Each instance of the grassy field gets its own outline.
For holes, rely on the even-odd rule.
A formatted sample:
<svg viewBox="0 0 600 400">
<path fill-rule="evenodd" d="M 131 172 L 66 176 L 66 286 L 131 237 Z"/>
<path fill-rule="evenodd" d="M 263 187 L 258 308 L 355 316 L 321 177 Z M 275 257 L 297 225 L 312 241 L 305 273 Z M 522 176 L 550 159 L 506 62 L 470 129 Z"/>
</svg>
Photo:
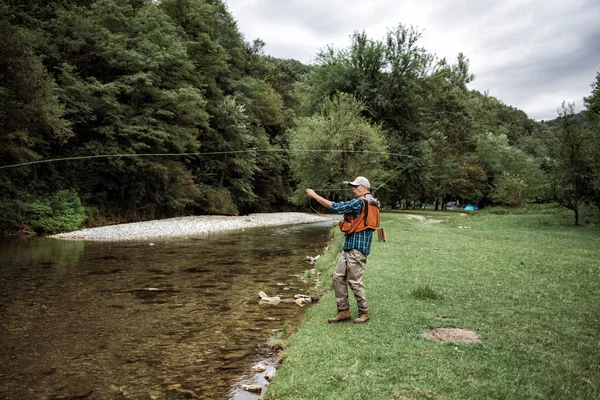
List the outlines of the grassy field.
<svg viewBox="0 0 600 400">
<path fill-rule="evenodd" d="M 571 214 L 559 211 L 540 209 L 518 215 L 506 214 L 501 210 L 463 215 L 457 213 L 427 212 L 425 223 L 400 212 L 382 213 L 382 225 L 386 228 L 388 243 L 375 242 L 367 264 L 365 279 L 371 319 L 367 324 L 327 324 L 325 320 L 335 314 L 335 302 L 332 291 L 325 295 L 319 304 L 308 310 L 299 330 L 290 337 L 278 375 L 268 390 L 268 399 L 600 399 L 600 228 L 571 226 Z M 439 343 L 422 337 L 423 331 L 439 327 L 471 328 L 481 336 L 483 342 L 474 344 Z M 320 268 L 331 268 L 333 260 L 321 257 Z M 352 296 L 352 315 L 356 316 L 356 306 Z"/>
</svg>

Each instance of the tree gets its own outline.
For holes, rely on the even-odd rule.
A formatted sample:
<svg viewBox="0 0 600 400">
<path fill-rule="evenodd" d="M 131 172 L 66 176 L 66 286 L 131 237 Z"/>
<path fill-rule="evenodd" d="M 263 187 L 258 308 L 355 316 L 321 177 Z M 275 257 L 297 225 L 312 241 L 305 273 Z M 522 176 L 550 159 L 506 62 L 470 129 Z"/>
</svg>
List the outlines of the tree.
<svg viewBox="0 0 600 400">
<path fill-rule="evenodd" d="M 589 171 L 590 172 L 587 178 L 587 199 L 595 204 L 600 212 L 600 70 L 596 76 L 596 80 L 592 84 L 592 93 L 588 96 L 584 98 L 584 103 L 586 107 L 585 113 L 591 125 L 586 129 L 586 137 L 585 154 L 590 166 Z"/>
<path fill-rule="evenodd" d="M 551 154 L 553 158 L 553 163 L 551 167 L 550 176 L 553 194 L 555 201 L 574 212 L 574 224 L 579 225 L 579 208 L 585 192 L 585 178 L 588 166 L 585 162 L 584 155 L 584 130 L 576 121 L 573 103 L 563 103 L 558 110 L 558 128 L 553 131 Z"/>
<path fill-rule="evenodd" d="M 384 135 L 380 127 L 372 125 L 360 115 L 365 107 L 359 100 L 349 94 L 339 93 L 333 98 L 325 100 L 318 115 L 300 118 L 295 128 L 290 131 L 291 168 L 299 188 L 296 194 L 296 201 L 304 202 L 303 190 L 309 186 L 336 198 L 347 198 L 346 192 L 339 190 L 347 188 L 340 183 L 359 175 L 367 175 L 373 184 L 383 176 L 381 163 L 387 159 Z"/>
<path fill-rule="evenodd" d="M 392 177 L 380 194 L 384 195 L 386 190 L 390 198 L 397 198 L 408 191 L 417 192 L 422 191 L 426 173 L 423 162 L 426 148 L 423 144 L 426 132 L 423 116 L 427 112 L 426 93 L 426 77 L 431 74 L 433 58 L 426 50 L 418 45 L 422 34 L 415 29 L 399 25 L 389 32 L 382 41 L 369 39 L 365 33 L 356 32 L 352 35 L 350 45 L 344 49 L 326 48 L 317 55 L 317 63 L 309 77 L 308 113 L 314 112 L 324 98 L 331 98 L 338 92 L 349 93 L 362 100 L 365 106 L 362 115 L 380 125 L 384 132 L 390 152 L 405 155 L 400 158 L 403 172 Z M 386 167 L 387 171 L 394 171 L 399 165 L 399 157 L 393 157 L 388 160 Z"/>
<path fill-rule="evenodd" d="M 443 60 L 439 63 L 436 72 L 428 79 L 429 110 L 427 121 L 429 132 L 428 143 L 431 150 L 431 165 L 429 192 L 436 200 L 440 199 L 444 205 L 448 197 L 455 198 L 459 197 L 476 200 L 481 199 L 487 179 L 485 172 L 480 166 L 474 163 L 470 154 L 476 149 L 476 142 L 475 138 L 467 85 L 474 77 L 468 70 L 469 63 L 463 54 L 459 54 L 455 65 L 449 65 Z"/>
<path fill-rule="evenodd" d="M 48 157 L 60 150 L 73 135 L 69 122 L 65 118 L 65 110 L 58 97 L 59 88 L 44 66 L 41 58 L 35 51 L 43 40 L 41 34 L 37 31 L 14 25 L 0 16 L 0 156 L 3 165 L 33 161 Z M 56 177 L 54 166 L 38 170 L 34 167 L 26 167 L 0 173 L 0 191 L 5 198 L 21 195 L 34 194 L 43 189 L 43 181 L 48 177 Z"/>
</svg>

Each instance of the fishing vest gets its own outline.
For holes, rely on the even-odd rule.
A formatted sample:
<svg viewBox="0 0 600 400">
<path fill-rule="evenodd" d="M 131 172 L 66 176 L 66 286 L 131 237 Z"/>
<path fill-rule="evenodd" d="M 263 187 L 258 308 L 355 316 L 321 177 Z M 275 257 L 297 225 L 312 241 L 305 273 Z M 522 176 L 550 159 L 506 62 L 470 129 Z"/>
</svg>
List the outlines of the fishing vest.
<svg viewBox="0 0 600 400">
<path fill-rule="evenodd" d="M 350 214 L 345 215 L 343 220 L 339 221 L 339 227 L 343 233 L 350 234 L 362 231 L 366 229 L 376 229 L 380 227 L 380 209 L 375 205 L 367 202 L 361 198 L 363 205 L 361 212 L 357 218 Z"/>
</svg>

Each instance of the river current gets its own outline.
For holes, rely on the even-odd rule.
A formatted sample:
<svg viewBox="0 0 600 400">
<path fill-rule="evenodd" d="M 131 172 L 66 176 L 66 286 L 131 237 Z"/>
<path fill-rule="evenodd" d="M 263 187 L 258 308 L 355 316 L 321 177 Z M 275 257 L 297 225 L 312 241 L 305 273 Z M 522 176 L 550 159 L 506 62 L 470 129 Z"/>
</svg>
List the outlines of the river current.
<svg viewBox="0 0 600 400">
<path fill-rule="evenodd" d="M 285 325 L 296 327 L 305 309 L 294 303 L 259 304 L 258 291 L 291 299 L 296 294 L 306 294 L 311 284 L 298 278 L 311 267 L 306 257 L 322 254 L 328 242 L 331 223 L 327 222 L 203 236 L 192 238 L 131 242 L 87 242 L 37 238 L 26 240 L 3 240 L 0 244 L 0 399 L 178 399 L 182 398 L 231 399 L 255 399 L 260 397 L 238 389 L 241 383 L 254 384 L 259 377 L 249 370 L 257 362 L 269 362 L 269 355 L 261 344 Z"/>
</svg>

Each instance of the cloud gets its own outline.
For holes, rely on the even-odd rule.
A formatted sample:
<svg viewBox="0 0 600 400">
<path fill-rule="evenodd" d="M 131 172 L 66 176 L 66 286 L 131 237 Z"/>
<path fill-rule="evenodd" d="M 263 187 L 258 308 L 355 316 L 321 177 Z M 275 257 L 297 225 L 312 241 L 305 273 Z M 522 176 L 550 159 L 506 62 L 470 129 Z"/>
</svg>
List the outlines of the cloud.
<svg viewBox="0 0 600 400">
<path fill-rule="evenodd" d="M 477 78 L 469 85 L 473 89 L 485 91 L 507 104 L 522 109 L 533 119 L 551 119 L 556 117 L 556 110 L 563 100 L 576 102 L 578 110 L 582 109 L 582 98 L 592 92 L 590 87 L 600 66 L 600 7 L 595 0 L 572 0 L 568 2 L 553 0 L 506 0 L 502 2 L 487 0 L 472 2 L 457 0 L 433 0 L 417 2 L 400 2 L 389 0 L 373 0 L 369 1 L 345 0 L 291 2 L 278 0 L 225 0 L 247 41 L 259 38 L 266 42 L 265 52 L 276 57 L 296 59 L 305 63 L 313 62 L 318 51 L 330 44 L 342 49 L 349 44 L 349 37 L 355 31 L 364 31 L 373 39 L 380 40 L 400 23 L 422 30 L 420 45 L 439 57 L 454 62 L 458 53 L 463 52 L 470 60 L 471 71 Z"/>
</svg>

